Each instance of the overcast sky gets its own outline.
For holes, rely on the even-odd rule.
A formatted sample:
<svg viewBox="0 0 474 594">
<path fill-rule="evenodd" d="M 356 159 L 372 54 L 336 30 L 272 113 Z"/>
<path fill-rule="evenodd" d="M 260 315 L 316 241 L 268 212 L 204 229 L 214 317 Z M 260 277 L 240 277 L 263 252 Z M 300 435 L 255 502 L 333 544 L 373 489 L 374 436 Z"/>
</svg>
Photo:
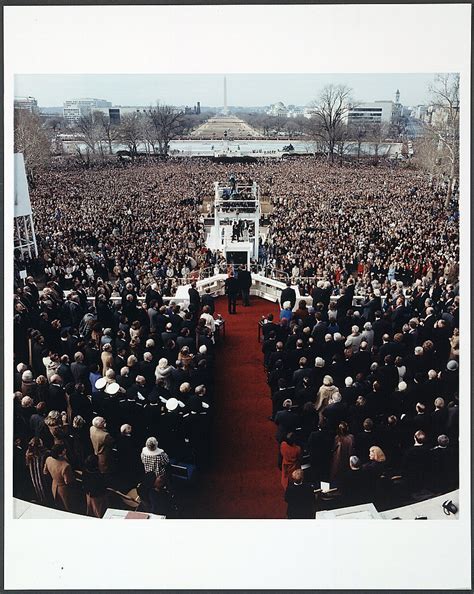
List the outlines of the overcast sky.
<svg viewBox="0 0 474 594">
<path fill-rule="evenodd" d="M 102 75 L 97 74 L 85 75 L 25 75 L 15 76 L 15 96 L 34 96 L 41 107 L 61 106 L 65 100 L 83 97 L 91 97 L 109 100 L 115 105 L 149 105 L 158 101 L 175 105 L 193 105 L 199 100 L 202 105 L 219 106 L 223 105 L 223 74 L 157 75 L 146 74 Z M 241 106 L 262 106 L 281 101 L 286 104 L 305 105 L 317 97 L 319 91 L 327 84 L 345 84 L 353 89 L 353 98 L 358 101 L 394 100 L 396 89 L 400 89 L 400 103 L 409 106 L 426 103 L 429 95 L 428 87 L 434 78 L 434 74 L 411 74 L 227 74 L 228 105 Z"/>
</svg>

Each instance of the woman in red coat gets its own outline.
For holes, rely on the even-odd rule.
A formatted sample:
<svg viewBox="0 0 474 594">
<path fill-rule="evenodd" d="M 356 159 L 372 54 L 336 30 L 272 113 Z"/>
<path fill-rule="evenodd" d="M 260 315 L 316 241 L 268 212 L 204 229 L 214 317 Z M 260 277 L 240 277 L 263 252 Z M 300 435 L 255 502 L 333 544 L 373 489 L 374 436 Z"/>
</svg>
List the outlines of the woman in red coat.
<svg viewBox="0 0 474 594">
<path fill-rule="evenodd" d="M 282 472 L 281 483 L 285 491 L 288 486 L 289 478 L 294 470 L 301 468 L 302 451 L 300 447 L 294 443 L 293 437 L 293 433 L 289 433 L 280 445 L 280 451 L 282 459 Z"/>
</svg>

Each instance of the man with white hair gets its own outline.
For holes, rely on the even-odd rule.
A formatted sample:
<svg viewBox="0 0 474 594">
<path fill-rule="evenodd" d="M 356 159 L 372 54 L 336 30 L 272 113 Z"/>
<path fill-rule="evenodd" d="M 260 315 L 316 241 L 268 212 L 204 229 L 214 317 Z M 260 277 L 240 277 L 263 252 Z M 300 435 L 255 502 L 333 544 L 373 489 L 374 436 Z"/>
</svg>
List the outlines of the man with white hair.
<svg viewBox="0 0 474 594">
<path fill-rule="evenodd" d="M 82 352 L 79 351 L 74 354 L 74 362 L 70 366 L 71 373 L 74 379 L 74 384 L 80 383 L 84 384 L 90 391 L 91 387 L 89 380 L 89 370 L 87 366 L 84 362 L 84 356 Z"/>
<path fill-rule="evenodd" d="M 127 390 L 126 394 L 128 399 L 133 399 L 140 402 L 146 402 L 146 399 L 149 392 L 149 388 L 147 385 L 146 378 L 141 375 L 137 375 L 134 382 L 131 387 Z"/>
<path fill-rule="evenodd" d="M 205 401 L 206 397 L 206 387 L 203 385 L 199 385 L 195 387 L 194 395 L 190 396 L 186 404 L 187 409 L 191 411 L 201 411 L 209 408 L 209 404 Z"/>
<path fill-rule="evenodd" d="M 433 437 L 441 435 L 445 433 L 447 429 L 448 411 L 445 405 L 445 400 L 441 397 L 437 397 L 434 401 L 435 410 L 430 414 L 431 421 L 432 433 Z"/>
<path fill-rule="evenodd" d="M 319 303 L 323 304 L 324 309 L 327 309 L 329 304 L 331 292 L 331 287 L 330 283 L 322 280 L 319 280 L 316 285 L 311 292 L 311 296 L 313 300 L 313 305 L 315 306 Z"/>
<path fill-rule="evenodd" d="M 120 370 L 120 375 L 116 379 L 117 382 L 123 390 L 128 390 L 131 386 L 133 382 L 131 377 L 130 376 L 130 370 L 128 366 L 123 366 Z"/>
<path fill-rule="evenodd" d="M 98 461 L 99 473 L 106 474 L 113 472 L 113 448 L 115 443 L 113 437 L 106 431 L 106 420 L 102 417 L 98 416 L 93 418 L 91 427 L 90 428 L 90 437 L 95 455 L 98 457 Z"/>
<path fill-rule="evenodd" d="M 328 405 L 323 409 L 322 415 L 326 420 L 328 428 L 334 430 L 337 428 L 340 422 L 347 418 L 347 406 L 343 403 L 342 398 L 340 392 L 335 392 L 330 396 Z"/>
<path fill-rule="evenodd" d="M 33 397 L 35 396 L 37 390 L 37 386 L 32 371 L 26 368 L 21 375 L 21 384 L 20 388 L 23 395 L 29 395 Z"/>
<path fill-rule="evenodd" d="M 423 340 L 431 340 L 433 333 L 434 325 L 436 321 L 436 317 L 434 313 L 434 308 L 430 306 L 426 308 L 426 316 L 422 321 L 422 325 L 423 329 L 422 334 Z"/>
<path fill-rule="evenodd" d="M 363 331 L 361 334 L 362 340 L 364 340 L 367 344 L 367 349 L 370 353 L 374 344 L 374 332 L 372 328 L 372 324 L 370 322 L 366 322 L 363 327 Z"/>
<path fill-rule="evenodd" d="M 140 373 L 145 379 L 147 386 L 152 387 L 155 383 L 155 372 L 156 364 L 153 360 L 153 356 L 151 352 L 148 351 L 143 354 L 143 360 L 139 364 L 139 369 Z"/>
<path fill-rule="evenodd" d="M 14 391 L 21 391 L 22 378 L 22 374 L 28 369 L 27 365 L 24 363 L 19 363 L 16 368 L 15 374 L 14 377 Z"/>
<path fill-rule="evenodd" d="M 140 458 L 140 447 L 131 425 L 127 423 L 120 426 L 120 435 L 117 440 L 118 471 L 118 475 L 117 479 L 119 488 L 126 492 L 137 485 L 142 471 L 142 466 Z"/>
<path fill-rule="evenodd" d="M 412 374 L 416 375 L 418 373 L 426 373 L 427 369 L 426 357 L 424 355 L 424 349 L 420 346 L 415 346 L 413 353 L 408 359 L 407 364 Z"/>
<path fill-rule="evenodd" d="M 344 384 L 345 384 L 341 394 L 343 402 L 349 407 L 355 404 L 355 401 L 358 395 L 356 387 L 353 386 L 354 382 L 352 376 L 345 377 Z"/>
<path fill-rule="evenodd" d="M 55 374 L 50 378 L 50 383 L 48 387 L 48 393 L 46 401 L 49 410 L 65 411 L 67 408 L 67 403 L 64 391 L 62 378 L 59 375 Z"/>
<path fill-rule="evenodd" d="M 359 326 L 353 325 L 351 329 L 351 335 L 348 336 L 345 342 L 345 348 L 351 348 L 353 353 L 357 353 L 359 349 L 360 344 L 362 340 L 362 336 L 359 329 Z"/>
<path fill-rule="evenodd" d="M 431 488 L 436 492 L 443 493 L 448 492 L 457 488 L 459 484 L 459 467 L 457 457 L 452 446 L 450 444 L 450 440 L 448 436 L 444 434 L 440 434 L 435 439 L 435 447 L 430 451 L 431 473 Z"/>
</svg>

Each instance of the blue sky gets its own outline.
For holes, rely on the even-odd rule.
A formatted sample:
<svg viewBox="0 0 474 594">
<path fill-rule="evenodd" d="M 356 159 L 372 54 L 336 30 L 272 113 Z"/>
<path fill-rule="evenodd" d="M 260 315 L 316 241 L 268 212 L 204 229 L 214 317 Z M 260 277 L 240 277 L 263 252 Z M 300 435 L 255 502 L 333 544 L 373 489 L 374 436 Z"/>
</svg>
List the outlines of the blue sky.
<svg viewBox="0 0 474 594">
<path fill-rule="evenodd" d="M 62 74 L 32 75 L 23 74 L 15 76 L 15 96 L 35 96 L 41 107 L 60 106 L 65 100 L 81 97 L 92 97 L 106 99 L 117 105 L 150 105 L 159 100 L 165 103 L 179 105 L 194 105 L 198 100 L 203 105 L 220 106 L 223 102 L 223 74 L 122 74 Z M 414 105 L 426 103 L 429 97 L 428 86 L 434 80 L 435 73 L 375 74 L 227 74 L 228 104 L 239 106 L 260 106 L 282 101 L 286 104 L 305 105 L 317 97 L 320 90 L 327 84 L 345 84 L 353 89 L 353 98 L 358 101 L 392 100 L 398 87 L 401 95 L 400 100 L 403 105 Z"/>
</svg>

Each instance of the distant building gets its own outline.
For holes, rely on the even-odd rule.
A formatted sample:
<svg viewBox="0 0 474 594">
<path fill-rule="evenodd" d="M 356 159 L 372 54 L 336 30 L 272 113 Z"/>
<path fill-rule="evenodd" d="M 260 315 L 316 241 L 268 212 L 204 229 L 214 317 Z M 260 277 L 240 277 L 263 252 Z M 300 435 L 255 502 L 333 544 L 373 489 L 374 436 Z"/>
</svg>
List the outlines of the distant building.
<svg viewBox="0 0 474 594">
<path fill-rule="evenodd" d="M 412 111 L 412 116 L 417 119 L 422 120 L 424 120 L 425 117 L 427 112 L 427 106 L 425 105 L 419 105 L 415 107 L 414 107 Z"/>
<path fill-rule="evenodd" d="M 391 101 L 377 101 L 375 102 L 359 104 L 350 108 L 347 115 L 347 124 L 354 124 L 363 123 L 366 124 L 390 124 L 395 114 L 394 106 L 396 105 Z"/>
<path fill-rule="evenodd" d="M 289 105 L 287 109 L 287 117 L 289 118 L 293 118 L 301 116 L 305 115 L 304 114 L 304 109 L 301 107 L 296 106 L 292 105 Z"/>
<path fill-rule="evenodd" d="M 450 113 L 448 108 L 440 105 L 428 105 L 426 109 L 423 119 L 425 123 L 435 126 L 444 126 L 448 121 L 450 117 Z"/>
<path fill-rule="evenodd" d="M 39 112 L 37 100 L 33 97 L 30 96 L 26 97 L 14 97 L 14 109 L 18 109 L 28 111 L 32 113 L 37 113 Z"/>
<path fill-rule="evenodd" d="M 82 98 L 80 99 L 76 99 L 65 101 L 63 105 L 63 115 L 66 123 L 72 125 L 77 123 L 81 117 L 90 115 L 92 111 L 98 108 L 108 108 L 112 106 L 111 102 L 105 100 L 92 98 Z"/>
<path fill-rule="evenodd" d="M 271 116 L 282 116 L 286 117 L 288 113 L 288 110 L 283 103 L 281 101 L 271 105 L 268 109 L 266 113 Z"/>
<path fill-rule="evenodd" d="M 93 113 L 102 113 L 109 118 L 109 122 L 113 125 L 120 125 L 121 121 L 121 118 L 125 115 L 136 113 L 142 114 L 150 111 L 150 106 L 115 106 L 111 107 L 95 107 L 90 111 Z"/>
</svg>

